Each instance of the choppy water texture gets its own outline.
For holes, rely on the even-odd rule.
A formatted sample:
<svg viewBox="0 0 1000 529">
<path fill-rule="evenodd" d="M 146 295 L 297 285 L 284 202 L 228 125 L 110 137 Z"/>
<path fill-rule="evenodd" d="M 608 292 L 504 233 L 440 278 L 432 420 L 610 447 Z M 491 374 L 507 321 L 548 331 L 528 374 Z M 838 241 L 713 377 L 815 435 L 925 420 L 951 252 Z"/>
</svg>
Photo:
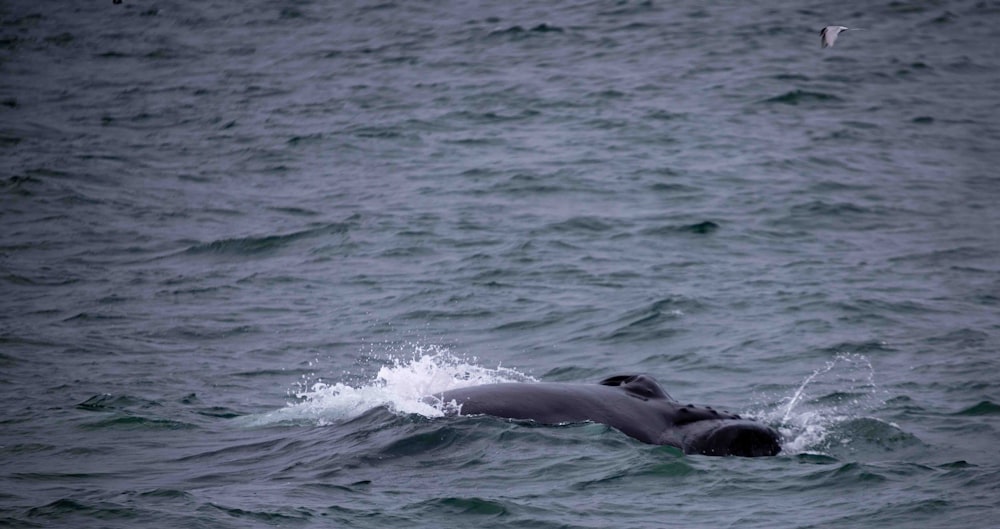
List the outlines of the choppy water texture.
<svg viewBox="0 0 1000 529">
<path fill-rule="evenodd" d="M 1000 212 L 998 100 L 1000 1 L 759 2 L 641 1 L 470 2 L 144 1 L 40 2 L 0 1 L 0 389 L 0 525 L 23 527 L 990 527 L 996 523 L 1000 493 Z M 785 452 L 774 459 L 708 458 L 642 444 L 600 425 L 537 426 L 483 417 L 444 418 L 419 396 L 445 387 L 495 381 L 589 381 L 636 371 L 650 373 L 680 401 L 723 406 L 776 426 L 785 436 Z M 820 50 L 818 31 L 828 23 L 863 28 Z"/>
</svg>

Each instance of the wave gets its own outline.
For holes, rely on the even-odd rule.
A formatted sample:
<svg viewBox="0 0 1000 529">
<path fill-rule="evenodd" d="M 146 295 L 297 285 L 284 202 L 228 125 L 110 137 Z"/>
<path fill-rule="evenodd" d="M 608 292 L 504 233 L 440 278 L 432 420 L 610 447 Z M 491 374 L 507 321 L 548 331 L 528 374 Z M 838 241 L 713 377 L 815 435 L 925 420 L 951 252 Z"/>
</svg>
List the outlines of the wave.
<svg viewBox="0 0 1000 529">
<path fill-rule="evenodd" d="M 963 416 L 1000 415 L 1000 405 L 990 401 L 981 401 L 975 405 L 965 408 L 954 415 Z"/>
<path fill-rule="evenodd" d="M 184 253 L 197 255 L 202 254 L 223 254 L 248 255 L 269 252 L 289 245 L 297 241 L 309 238 L 346 233 L 353 225 L 346 223 L 330 223 L 317 227 L 280 235 L 272 235 L 256 237 L 249 237 L 222 239 L 207 243 L 197 244 L 186 249 Z"/>
<path fill-rule="evenodd" d="M 682 331 L 683 326 L 680 322 L 686 314 L 697 311 L 702 308 L 702 304 L 696 300 L 680 296 L 663 298 L 641 307 L 627 312 L 611 322 L 612 328 L 599 336 L 602 341 L 616 343 L 656 341 L 666 339 Z"/>
<path fill-rule="evenodd" d="M 664 236 L 669 235 L 690 233 L 688 234 L 704 235 L 714 233 L 721 227 L 719 223 L 709 220 L 690 224 L 655 226 L 643 229 L 640 233 L 647 236 Z"/>
<path fill-rule="evenodd" d="M 498 29 L 490 32 L 488 37 L 511 36 L 523 36 L 533 34 L 556 33 L 564 33 L 564 28 L 546 23 L 541 23 L 529 28 L 526 28 L 520 25 L 515 25 L 502 29 Z"/>
<path fill-rule="evenodd" d="M 150 410 L 162 410 L 162 404 L 156 401 L 129 395 L 115 395 L 105 393 L 93 396 L 76 405 L 77 409 L 92 412 L 99 412 L 100 416 L 95 420 L 86 422 L 82 427 L 87 430 L 101 430 L 105 429 L 128 430 L 172 430 L 197 428 L 193 424 L 152 414 Z"/>
<path fill-rule="evenodd" d="M 815 103 L 822 103 L 839 102 L 844 101 L 836 95 L 825 93 L 796 89 L 780 95 L 763 100 L 762 103 L 771 104 L 780 104 L 793 105 Z"/>
</svg>

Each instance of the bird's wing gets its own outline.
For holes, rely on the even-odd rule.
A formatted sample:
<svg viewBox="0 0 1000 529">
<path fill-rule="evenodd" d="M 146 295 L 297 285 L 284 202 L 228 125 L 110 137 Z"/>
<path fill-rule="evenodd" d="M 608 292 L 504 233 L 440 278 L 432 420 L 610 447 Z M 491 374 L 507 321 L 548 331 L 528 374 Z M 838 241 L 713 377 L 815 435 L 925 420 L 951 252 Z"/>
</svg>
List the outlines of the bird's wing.
<svg viewBox="0 0 1000 529">
<path fill-rule="evenodd" d="M 821 47 L 832 47 L 837 39 L 840 29 L 834 26 L 828 26 L 821 30 Z"/>
</svg>

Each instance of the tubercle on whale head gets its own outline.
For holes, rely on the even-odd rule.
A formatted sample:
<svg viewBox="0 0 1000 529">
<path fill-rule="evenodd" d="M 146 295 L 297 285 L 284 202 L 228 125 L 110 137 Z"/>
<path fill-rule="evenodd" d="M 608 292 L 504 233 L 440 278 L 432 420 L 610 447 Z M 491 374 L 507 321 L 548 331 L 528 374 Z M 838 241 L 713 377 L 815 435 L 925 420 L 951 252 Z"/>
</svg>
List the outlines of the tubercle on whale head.
<svg viewBox="0 0 1000 529">
<path fill-rule="evenodd" d="M 776 455 L 781 451 L 780 434 L 772 428 L 749 420 L 723 420 L 721 421 L 702 421 L 688 426 L 693 429 L 685 437 L 683 449 L 685 453 L 718 456 L 732 456 L 755 457 Z"/>
<path fill-rule="evenodd" d="M 676 407 L 676 413 L 673 419 L 673 423 L 678 426 L 682 426 L 699 421 L 734 420 L 740 420 L 743 418 L 737 414 L 733 414 L 727 411 L 720 411 L 716 410 L 710 406 L 695 406 L 691 404 Z"/>
</svg>

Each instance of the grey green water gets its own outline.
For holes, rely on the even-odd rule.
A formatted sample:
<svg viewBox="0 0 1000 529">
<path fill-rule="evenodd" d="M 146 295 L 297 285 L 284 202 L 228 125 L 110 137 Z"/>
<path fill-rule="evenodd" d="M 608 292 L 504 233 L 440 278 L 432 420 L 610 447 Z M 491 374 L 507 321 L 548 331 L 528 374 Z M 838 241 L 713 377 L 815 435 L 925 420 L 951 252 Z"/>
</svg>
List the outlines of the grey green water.
<svg viewBox="0 0 1000 529">
<path fill-rule="evenodd" d="M 74 2 L 0 1 L 0 446 L 0 527 L 995 527 L 1000 495 L 1000 174 L 1000 68 L 1000 2 L 975 0 L 842 2 L 561 1 L 536 2 L 108 1 Z M 496 381 L 589 381 L 643 371 L 681 401 L 722 406 L 776 426 L 785 437 L 785 452 L 771 459 L 710 458 L 642 444 L 598 424 L 542 426 L 481 417 L 443 418 L 420 404 L 420 395 L 448 385 Z M 820 50 L 818 30 L 829 23 L 861 28 Z"/>
</svg>

